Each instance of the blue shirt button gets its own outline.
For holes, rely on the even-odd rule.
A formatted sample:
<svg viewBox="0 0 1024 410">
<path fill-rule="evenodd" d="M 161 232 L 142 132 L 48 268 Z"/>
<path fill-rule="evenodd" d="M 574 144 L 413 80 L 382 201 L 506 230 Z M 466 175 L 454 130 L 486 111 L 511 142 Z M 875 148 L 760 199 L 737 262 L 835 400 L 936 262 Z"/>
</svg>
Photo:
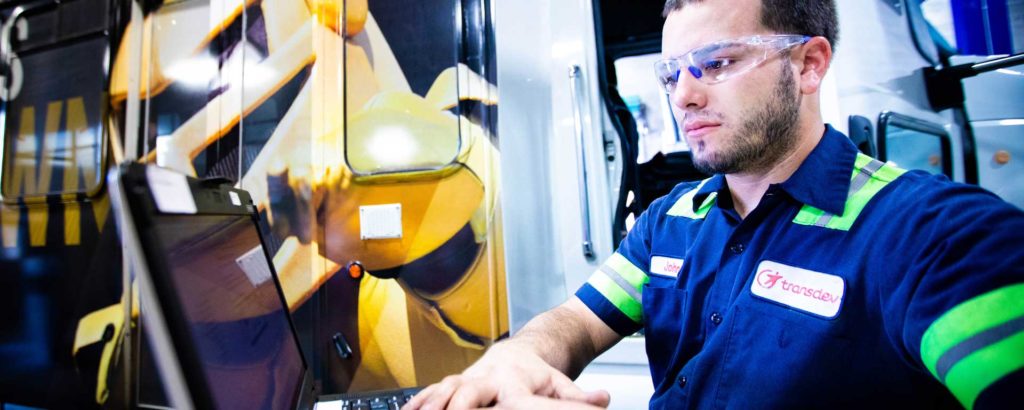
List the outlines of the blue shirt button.
<svg viewBox="0 0 1024 410">
<path fill-rule="evenodd" d="M 677 384 L 680 388 L 684 388 L 685 387 L 687 382 L 687 378 L 684 376 L 682 376 L 677 379 Z"/>
<path fill-rule="evenodd" d="M 741 243 L 735 243 L 729 247 L 730 251 L 736 254 L 738 254 L 742 253 L 745 249 L 745 245 Z"/>
<path fill-rule="evenodd" d="M 710 319 L 713 324 L 717 325 L 721 323 L 723 319 L 722 315 L 717 312 L 715 312 L 710 315 Z"/>
</svg>

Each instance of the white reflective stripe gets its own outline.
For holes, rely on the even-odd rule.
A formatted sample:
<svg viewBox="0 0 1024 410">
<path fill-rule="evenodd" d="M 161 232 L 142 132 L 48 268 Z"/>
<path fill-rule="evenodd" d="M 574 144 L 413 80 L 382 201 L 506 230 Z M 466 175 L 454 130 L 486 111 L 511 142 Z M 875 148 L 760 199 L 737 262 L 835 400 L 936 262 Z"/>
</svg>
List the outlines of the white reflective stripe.
<svg viewBox="0 0 1024 410">
<path fill-rule="evenodd" d="M 607 265 L 603 265 L 598 269 L 613 281 L 636 301 L 638 302 L 642 302 L 642 296 L 640 292 L 628 282 L 628 281 Z"/>
<path fill-rule="evenodd" d="M 848 196 L 852 196 L 856 192 L 860 190 L 870 179 L 872 175 L 880 169 L 885 164 L 880 161 L 873 159 L 862 167 L 852 181 Z"/>
</svg>

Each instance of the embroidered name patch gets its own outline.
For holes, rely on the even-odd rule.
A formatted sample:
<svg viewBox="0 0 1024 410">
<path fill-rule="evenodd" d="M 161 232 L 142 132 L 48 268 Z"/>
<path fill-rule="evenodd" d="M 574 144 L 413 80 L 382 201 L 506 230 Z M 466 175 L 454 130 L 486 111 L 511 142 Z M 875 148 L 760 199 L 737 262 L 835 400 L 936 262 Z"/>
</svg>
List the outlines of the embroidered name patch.
<svg viewBox="0 0 1024 410">
<path fill-rule="evenodd" d="M 833 318 L 838 315 L 845 291 L 845 281 L 838 276 L 794 267 L 771 261 L 762 261 L 757 267 L 755 279 L 751 286 L 751 292 L 755 295 L 804 311 L 827 318 Z"/>
<path fill-rule="evenodd" d="M 651 273 L 675 277 L 677 277 L 683 265 L 683 260 L 659 256 L 655 256 L 651 258 L 650 268 Z"/>
</svg>

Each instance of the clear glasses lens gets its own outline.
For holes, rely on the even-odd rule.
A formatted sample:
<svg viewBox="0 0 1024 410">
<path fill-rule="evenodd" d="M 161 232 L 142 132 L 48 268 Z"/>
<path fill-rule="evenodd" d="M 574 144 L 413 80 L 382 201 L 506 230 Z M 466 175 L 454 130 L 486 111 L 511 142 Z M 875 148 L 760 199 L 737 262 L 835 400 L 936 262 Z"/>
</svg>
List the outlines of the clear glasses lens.
<svg viewBox="0 0 1024 410">
<path fill-rule="evenodd" d="M 685 72 L 706 84 L 715 84 L 751 70 L 769 57 L 771 51 L 779 52 L 804 43 L 810 38 L 803 36 L 784 35 L 780 36 L 762 37 L 758 36 L 711 44 L 692 51 L 680 57 L 658 61 L 654 66 L 656 77 L 664 92 L 670 93 L 674 90 L 680 74 Z"/>
<path fill-rule="evenodd" d="M 671 93 L 674 90 L 679 77 L 681 64 L 678 59 L 668 59 L 656 62 L 655 67 L 655 72 L 656 78 L 663 91 L 667 93 Z"/>
<path fill-rule="evenodd" d="M 689 56 L 690 64 L 693 69 L 689 71 L 697 78 L 706 83 L 717 83 L 757 65 L 765 60 L 768 50 L 765 46 L 739 43 L 731 43 L 729 44 L 719 44 L 692 52 Z"/>
</svg>

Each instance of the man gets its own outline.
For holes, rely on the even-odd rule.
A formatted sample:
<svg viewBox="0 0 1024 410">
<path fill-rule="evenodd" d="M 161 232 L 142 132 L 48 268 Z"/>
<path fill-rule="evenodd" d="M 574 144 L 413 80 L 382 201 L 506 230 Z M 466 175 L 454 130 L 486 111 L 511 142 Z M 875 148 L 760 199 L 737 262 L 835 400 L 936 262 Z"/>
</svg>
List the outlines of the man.
<svg viewBox="0 0 1024 410">
<path fill-rule="evenodd" d="M 702 182 L 682 184 L 652 205 L 637 222 L 622 245 L 568 302 L 535 318 L 510 340 L 496 345 L 464 373 L 425 389 L 409 408 L 462 408 L 492 405 L 526 408 L 544 405 L 606 406 L 609 399 L 605 392 L 584 393 L 569 381 L 591 360 L 623 337 L 643 327 L 655 390 L 651 408 L 959 407 L 1006 407 L 1024 384 L 1024 214 L 986 191 L 916 171 L 907 172 L 859 154 L 848 138 L 822 123 L 818 91 L 829 66 L 837 33 L 834 1 L 821 0 L 669 0 L 663 35 L 663 60 L 656 68 L 698 166 L 716 176 Z"/>
</svg>

